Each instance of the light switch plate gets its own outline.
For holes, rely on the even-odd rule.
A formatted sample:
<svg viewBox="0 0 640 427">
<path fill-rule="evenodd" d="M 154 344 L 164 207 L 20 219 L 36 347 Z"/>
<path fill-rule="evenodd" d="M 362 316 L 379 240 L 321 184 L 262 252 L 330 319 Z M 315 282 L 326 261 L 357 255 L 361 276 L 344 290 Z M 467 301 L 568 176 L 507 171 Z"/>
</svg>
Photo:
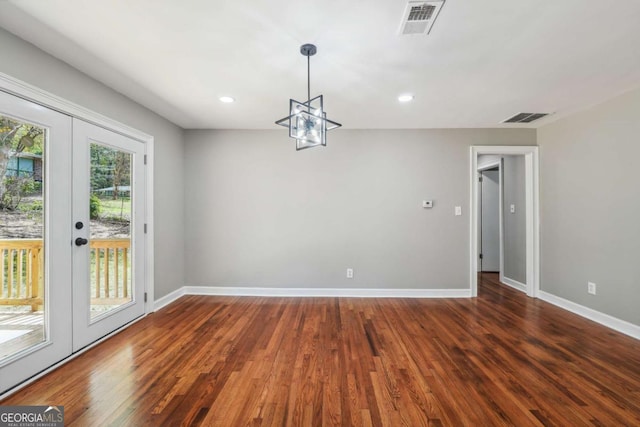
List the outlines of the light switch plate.
<svg viewBox="0 0 640 427">
<path fill-rule="evenodd" d="M 461 206 L 455 206 L 455 216 L 460 216 L 462 215 L 462 211 Z"/>
<path fill-rule="evenodd" d="M 510 213 L 513 213 L 511 214 L 515 213 L 515 204 L 511 204 L 510 207 Z"/>
<path fill-rule="evenodd" d="M 433 201 L 431 200 L 423 200 L 422 205 L 423 208 L 432 208 L 433 206 Z"/>
</svg>

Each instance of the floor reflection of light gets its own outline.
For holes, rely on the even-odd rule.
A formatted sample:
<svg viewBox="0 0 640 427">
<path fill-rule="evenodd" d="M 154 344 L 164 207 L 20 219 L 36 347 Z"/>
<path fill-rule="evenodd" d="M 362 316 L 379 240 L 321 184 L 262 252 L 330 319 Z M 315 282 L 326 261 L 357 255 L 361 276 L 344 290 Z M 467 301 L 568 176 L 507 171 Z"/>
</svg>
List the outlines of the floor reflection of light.
<svg viewBox="0 0 640 427">
<path fill-rule="evenodd" d="M 136 393 L 135 381 L 133 353 L 131 345 L 127 345 L 112 353 L 109 348 L 96 348 L 94 352 L 89 352 L 92 361 L 102 353 L 103 357 L 90 372 L 90 385 L 87 391 L 90 395 L 89 412 L 102 411 L 92 414 L 105 422 L 107 418 L 112 415 L 115 409 Z"/>
</svg>

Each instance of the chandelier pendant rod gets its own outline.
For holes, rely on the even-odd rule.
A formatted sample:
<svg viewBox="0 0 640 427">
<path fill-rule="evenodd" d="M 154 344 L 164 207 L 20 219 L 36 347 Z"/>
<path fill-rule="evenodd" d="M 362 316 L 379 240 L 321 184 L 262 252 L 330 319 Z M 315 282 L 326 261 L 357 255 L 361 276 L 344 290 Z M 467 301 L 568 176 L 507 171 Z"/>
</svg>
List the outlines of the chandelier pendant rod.
<svg viewBox="0 0 640 427">
<path fill-rule="evenodd" d="M 310 56 L 307 56 L 307 60 L 308 82 L 308 95 L 307 102 L 311 99 L 310 94 Z"/>
</svg>

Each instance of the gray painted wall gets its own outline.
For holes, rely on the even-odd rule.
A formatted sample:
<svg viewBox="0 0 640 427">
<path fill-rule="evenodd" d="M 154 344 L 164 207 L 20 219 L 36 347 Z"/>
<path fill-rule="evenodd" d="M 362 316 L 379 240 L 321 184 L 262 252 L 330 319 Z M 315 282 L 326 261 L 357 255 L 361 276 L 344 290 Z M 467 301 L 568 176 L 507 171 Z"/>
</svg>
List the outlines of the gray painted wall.
<svg viewBox="0 0 640 427">
<path fill-rule="evenodd" d="M 0 64 L 0 72 L 9 75 L 154 136 L 155 140 L 155 190 L 154 199 L 155 223 L 155 297 L 158 298 L 184 285 L 184 236 L 184 204 L 183 200 L 184 186 L 184 169 L 183 130 L 172 123 L 91 78 L 30 44 L 0 28 L 0 42 L 2 57 Z"/>
<path fill-rule="evenodd" d="M 640 187 L 638 177 L 638 162 L 640 158 L 640 90 L 636 90 L 590 109 L 540 128 L 538 134 L 541 156 L 540 174 L 541 180 L 541 289 L 547 292 L 640 326 Z M 597 283 L 597 295 L 589 295 L 586 288 L 588 280 Z"/>
<path fill-rule="evenodd" d="M 339 130 L 329 133 L 328 147 L 296 152 L 285 130 L 263 131 L 185 131 L 185 162 L 190 166 L 185 170 L 186 200 L 186 281 L 187 285 L 220 286 L 395 288 L 460 289 L 469 287 L 469 145 L 535 145 L 536 131 L 515 129 L 405 130 Z M 434 209 L 422 209 L 422 199 L 434 199 Z M 354 279 L 346 279 L 347 267 L 354 268 Z M 455 205 L 462 206 L 463 216 L 454 216 Z"/>
<path fill-rule="evenodd" d="M 526 228 L 525 165 L 524 156 L 504 156 L 503 171 L 503 216 L 504 238 L 504 277 L 526 284 Z M 513 203 L 515 207 L 515 213 L 510 213 L 510 207 Z"/>
</svg>

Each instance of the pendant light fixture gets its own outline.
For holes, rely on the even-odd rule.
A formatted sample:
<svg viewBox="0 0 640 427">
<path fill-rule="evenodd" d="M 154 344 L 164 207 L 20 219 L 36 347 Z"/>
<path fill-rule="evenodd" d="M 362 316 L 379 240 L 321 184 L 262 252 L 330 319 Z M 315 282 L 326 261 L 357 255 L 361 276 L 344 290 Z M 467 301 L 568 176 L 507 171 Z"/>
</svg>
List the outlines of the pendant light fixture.
<svg viewBox="0 0 640 427">
<path fill-rule="evenodd" d="M 326 113 L 323 107 L 323 96 L 321 95 L 311 99 L 310 92 L 310 57 L 317 53 L 317 49 L 315 45 L 311 44 L 305 44 L 300 47 L 301 54 L 307 57 L 307 102 L 301 102 L 290 98 L 289 105 L 289 109 L 290 115 L 275 122 L 277 124 L 289 128 L 289 137 L 296 139 L 296 151 L 321 145 L 326 146 L 326 135 L 327 131 L 343 126 L 341 124 L 326 118 Z"/>
</svg>

